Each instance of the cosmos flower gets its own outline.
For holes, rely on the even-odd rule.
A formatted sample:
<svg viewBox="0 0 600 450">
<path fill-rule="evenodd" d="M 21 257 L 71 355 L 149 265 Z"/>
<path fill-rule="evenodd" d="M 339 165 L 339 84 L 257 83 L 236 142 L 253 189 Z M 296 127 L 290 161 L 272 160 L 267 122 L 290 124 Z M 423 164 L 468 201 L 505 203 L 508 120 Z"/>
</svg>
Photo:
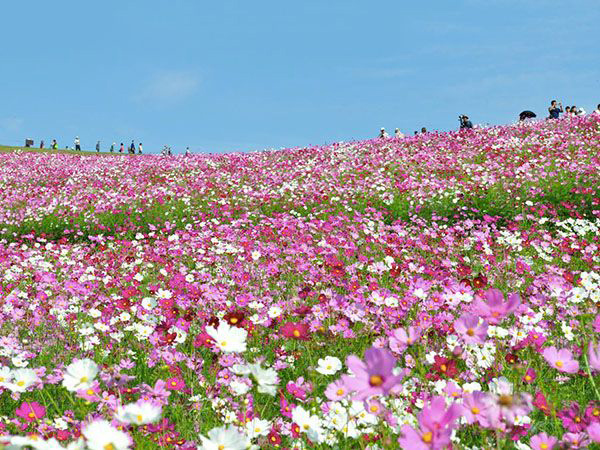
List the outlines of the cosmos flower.
<svg viewBox="0 0 600 450">
<path fill-rule="evenodd" d="M 542 353 L 543 357 L 548 363 L 550 365 L 561 372 L 570 373 L 576 373 L 579 369 L 579 365 L 578 361 L 574 360 L 572 352 L 567 349 L 558 349 L 553 346 L 545 349 Z"/>
<path fill-rule="evenodd" d="M 454 328 L 456 333 L 463 342 L 467 344 L 482 344 L 486 342 L 488 326 L 485 321 L 480 321 L 480 317 L 470 314 L 464 314 L 454 322 Z"/>
<path fill-rule="evenodd" d="M 40 419 L 44 417 L 46 413 L 44 406 L 34 401 L 35 402 L 23 402 L 15 412 L 18 417 L 20 417 L 29 422 L 35 421 Z"/>
<path fill-rule="evenodd" d="M 130 436 L 126 433 L 118 429 L 105 420 L 97 420 L 88 424 L 82 428 L 82 434 L 86 440 L 87 447 L 91 450 L 128 450 L 132 443 Z"/>
<path fill-rule="evenodd" d="M 141 400 L 137 402 L 128 404 L 122 407 L 117 411 L 116 416 L 119 421 L 136 425 L 142 425 L 154 423 L 159 420 L 162 412 L 161 406 L 148 401 Z"/>
<path fill-rule="evenodd" d="M 72 392 L 82 390 L 86 390 L 91 387 L 96 376 L 99 370 L 95 362 L 90 359 L 83 359 L 73 362 L 68 366 L 67 366 L 63 375 L 63 380 L 62 385 L 68 390 Z"/>
<path fill-rule="evenodd" d="M 359 401 L 375 395 L 385 395 L 394 387 L 401 382 L 403 375 L 394 375 L 393 370 L 397 361 L 388 350 L 382 349 L 378 349 L 373 347 L 365 351 L 365 362 L 353 355 L 347 357 L 346 364 L 353 374 L 353 376 L 345 375 L 341 377 L 347 389 L 355 392 L 353 399 Z"/>
<path fill-rule="evenodd" d="M 230 326 L 227 322 L 221 321 L 217 329 L 212 326 L 207 326 L 206 329 L 207 334 L 213 339 L 217 348 L 226 353 L 232 352 L 235 353 L 241 353 L 246 351 L 247 345 L 246 341 L 248 333 L 246 329 Z"/>
<path fill-rule="evenodd" d="M 327 356 L 318 360 L 318 366 L 315 370 L 320 373 L 324 375 L 332 375 L 338 372 L 342 367 L 342 363 L 338 358 L 331 356 Z"/>
<path fill-rule="evenodd" d="M 235 427 L 228 426 L 226 427 L 222 427 L 214 428 L 207 433 L 207 436 L 200 436 L 201 444 L 198 448 L 200 450 L 244 450 L 250 446 L 250 439 L 244 434 L 238 431 Z"/>
<path fill-rule="evenodd" d="M 477 313 L 491 324 L 496 325 L 502 321 L 507 315 L 515 311 L 520 304 L 521 300 L 519 295 L 515 293 L 509 295 L 508 301 L 504 302 L 504 295 L 500 290 L 493 288 L 484 291 L 483 298 L 477 297 L 474 303 L 474 308 Z"/>
<path fill-rule="evenodd" d="M 549 435 L 543 432 L 531 437 L 530 441 L 530 445 L 533 450 L 551 450 L 555 448 L 558 443 L 558 439 L 553 436 Z"/>
</svg>

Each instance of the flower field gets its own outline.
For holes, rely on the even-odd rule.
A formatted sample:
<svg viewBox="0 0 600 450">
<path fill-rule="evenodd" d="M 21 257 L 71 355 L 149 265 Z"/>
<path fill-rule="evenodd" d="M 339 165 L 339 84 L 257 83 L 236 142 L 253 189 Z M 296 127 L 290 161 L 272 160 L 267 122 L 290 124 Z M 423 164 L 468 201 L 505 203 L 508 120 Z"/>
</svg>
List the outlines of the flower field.
<svg viewBox="0 0 600 450">
<path fill-rule="evenodd" d="M 518 449 L 594 448 L 600 437 L 600 115 L 476 130 L 255 153 L 178 157 L 0 153 L 0 447 L 48 449 L 200 449 L 291 448 Z"/>
</svg>

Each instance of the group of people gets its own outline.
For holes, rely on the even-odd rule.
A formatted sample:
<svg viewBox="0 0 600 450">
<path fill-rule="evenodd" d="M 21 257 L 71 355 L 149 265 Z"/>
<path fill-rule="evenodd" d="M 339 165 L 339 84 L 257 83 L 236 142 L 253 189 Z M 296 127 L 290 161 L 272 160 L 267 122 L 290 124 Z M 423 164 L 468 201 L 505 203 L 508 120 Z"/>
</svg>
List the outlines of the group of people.
<svg viewBox="0 0 600 450">
<path fill-rule="evenodd" d="M 549 109 L 548 107 L 549 114 L 548 119 L 556 119 L 560 118 L 560 114 L 563 113 L 567 116 L 582 116 L 586 114 L 586 112 L 583 108 L 579 108 L 575 105 L 571 106 L 566 106 L 563 110 L 563 106 L 561 102 L 557 102 L 557 100 L 552 100 Z M 600 103 L 594 113 L 600 114 Z"/>
<path fill-rule="evenodd" d="M 128 146 L 127 151 L 130 154 L 135 154 L 136 152 L 136 146 L 134 140 L 132 140 L 130 145 Z M 137 147 L 137 154 L 142 154 L 143 152 L 143 147 L 141 142 L 140 142 Z M 123 142 L 121 142 L 119 148 L 119 153 L 124 153 L 125 151 L 125 147 Z M 114 142 L 113 142 L 110 148 L 111 153 L 115 152 L 116 147 L 116 143 Z M 96 151 L 99 152 L 100 144 L 99 140 L 96 146 Z"/>
<path fill-rule="evenodd" d="M 556 119 L 560 118 L 560 114 L 564 114 L 567 116 L 582 116 L 586 114 L 585 110 L 575 105 L 563 108 L 563 104 L 552 99 L 550 107 L 548 107 L 549 114 L 548 119 Z M 459 118 L 461 130 L 473 128 L 473 124 L 467 115 L 460 115 Z M 520 121 L 524 121 L 531 118 L 535 118 L 536 114 L 531 111 L 527 110 L 520 113 L 519 118 Z M 382 139 L 386 139 L 390 137 L 386 130 L 382 126 L 378 138 Z M 396 127 L 394 134 L 394 138 L 403 138 L 404 134 Z M 600 104 L 598 104 L 597 109 L 593 111 L 596 114 L 600 114 Z M 421 130 L 421 134 L 427 133 L 427 130 L 424 126 Z M 414 135 L 420 134 L 418 131 L 414 131 Z"/>
</svg>

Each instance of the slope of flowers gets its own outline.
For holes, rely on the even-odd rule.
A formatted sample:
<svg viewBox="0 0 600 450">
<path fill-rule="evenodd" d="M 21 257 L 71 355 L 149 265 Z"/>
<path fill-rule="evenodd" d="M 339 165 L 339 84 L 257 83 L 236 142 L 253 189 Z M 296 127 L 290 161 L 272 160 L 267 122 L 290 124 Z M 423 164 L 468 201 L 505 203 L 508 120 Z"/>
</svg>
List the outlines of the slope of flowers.
<svg viewBox="0 0 600 450">
<path fill-rule="evenodd" d="M 445 448 L 584 448 L 600 440 L 600 350 L 598 346 L 600 290 L 600 159 L 600 117 L 589 117 L 457 133 L 433 134 L 400 140 L 381 140 L 274 152 L 181 158 L 0 154 L 0 440 L 14 447 L 116 449 L 139 448 L 372 448 L 440 449 Z"/>
</svg>

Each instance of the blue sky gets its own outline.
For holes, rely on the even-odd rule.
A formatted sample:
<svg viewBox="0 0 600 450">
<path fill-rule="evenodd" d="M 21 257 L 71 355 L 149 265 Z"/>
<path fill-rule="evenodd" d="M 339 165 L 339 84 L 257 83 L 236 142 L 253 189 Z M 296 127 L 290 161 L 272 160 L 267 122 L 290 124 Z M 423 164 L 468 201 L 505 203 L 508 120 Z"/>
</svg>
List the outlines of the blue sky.
<svg viewBox="0 0 600 450">
<path fill-rule="evenodd" d="M 60 146 L 70 145 L 78 134 L 85 148 L 93 148 L 99 139 L 104 147 L 114 142 L 142 141 L 148 153 L 169 144 L 178 152 L 188 146 L 195 152 L 224 152 L 311 145 L 374 137 L 382 125 L 392 131 L 396 126 L 408 134 L 421 127 L 443 130 L 457 128 L 457 114 L 466 113 L 477 123 L 510 123 L 522 109 L 531 109 L 544 116 L 548 101 L 554 98 L 592 110 L 600 101 L 600 8 L 597 0 L 561 2 L 551 0 L 357 1 L 319 0 L 287 1 L 173 0 L 33 1 L 3 2 L 0 54 L 0 144 L 20 145 L 25 137 L 58 139 Z"/>
</svg>

